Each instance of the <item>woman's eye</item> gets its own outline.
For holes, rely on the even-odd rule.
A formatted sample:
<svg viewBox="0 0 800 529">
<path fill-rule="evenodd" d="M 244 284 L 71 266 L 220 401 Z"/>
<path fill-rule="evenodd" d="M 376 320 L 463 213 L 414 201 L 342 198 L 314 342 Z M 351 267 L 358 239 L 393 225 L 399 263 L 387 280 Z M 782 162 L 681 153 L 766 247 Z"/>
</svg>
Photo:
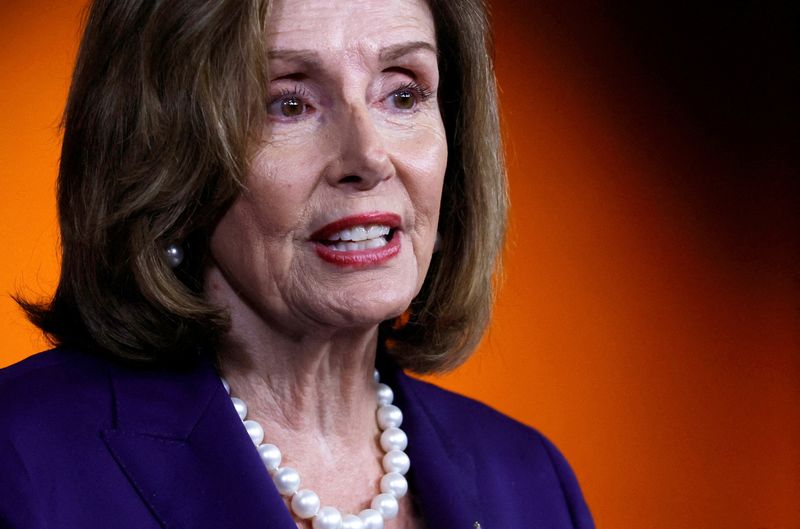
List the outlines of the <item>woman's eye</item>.
<svg viewBox="0 0 800 529">
<path fill-rule="evenodd" d="M 393 102 L 395 107 L 402 110 L 409 110 L 413 109 L 416 103 L 416 98 L 414 93 L 408 89 L 404 89 L 394 93 L 392 96 Z"/>
<path fill-rule="evenodd" d="M 310 106 L 300 97 L 296 95 L 285 95 L 272 101 L 268 108 L 268 114 L 281 118 L 296 118 L 301 116 L 310 111 Z"/>
<path fill-rule="evenodd" d="M 303 114 L 306 107 L 305 103 L 301 100 L 295 97 L 292 97 L 281 100 L 281 112 L 283 116 L 288 117 L 295 117 Z"/>
<path fill-rule="evenodd" d="M 389 98 L 392 106 L 398 110 L 407 111 L 415 110 L 419 104 L 429 99 L 433 94 L 431 90 L 424 86 L 416 82 L 411 82 L 399 88 L 390 94 Z"/>
</svg>

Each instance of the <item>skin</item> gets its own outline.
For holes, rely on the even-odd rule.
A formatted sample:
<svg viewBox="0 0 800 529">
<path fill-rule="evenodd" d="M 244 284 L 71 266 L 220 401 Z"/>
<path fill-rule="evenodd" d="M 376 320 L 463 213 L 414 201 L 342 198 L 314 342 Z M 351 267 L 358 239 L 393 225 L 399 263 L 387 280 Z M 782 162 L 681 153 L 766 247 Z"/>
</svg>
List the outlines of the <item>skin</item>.
<svg viewBox="0 0 800 529">
<path fill-rule="evenodd" d="M 236 394 L 248 402 L 249 415 L 264 424 L 268 440 L 283 449 L 284 463 L 299 470 L 303 487 L 319 493 L 323 503 L 354 514 L 369 505 L 382 473 L 375 418 L 375 386 L 372 380 L 379 323 L 403 313 L 421 287 L 433 252 L 447 153 L 445 134 L 436 94 L 439 82 L 433 17 L 423 0 L 287 0 L 274 3 L 267 37 L 270 71 L 269 118 L 251 164 L 246 189 L 225 214 L 213 233 L 205 282 L 209 299 L 229 310 L 233 324 L 220 353 L 221 368 Z M 377 211 L 399 214 L 401 251 L 387 262 L 363 267 L 340 267 L 319 258 L 309 236 L 324 225 L 346 216 Z M 386 528 L 422 527 L 411 504 L 411 493 L 401 501 L 400 517 L 387 523 Z"/>
</svg>

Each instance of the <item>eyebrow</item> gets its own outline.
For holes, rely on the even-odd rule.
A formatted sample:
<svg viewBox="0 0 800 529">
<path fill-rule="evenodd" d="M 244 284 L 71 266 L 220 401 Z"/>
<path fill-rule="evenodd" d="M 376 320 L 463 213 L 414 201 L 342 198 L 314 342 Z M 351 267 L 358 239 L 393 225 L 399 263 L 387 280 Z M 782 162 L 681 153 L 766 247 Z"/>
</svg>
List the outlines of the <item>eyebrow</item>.
<svg viewBox="0 0 800 529">
<path fill-rule="evenodd" d="M 319 69 L 320 65 L 319 55 L 315 50 L 309 49 L 291 49 L 277 48 L 268 51 L 267 55 L 269 60 L 282 60 L 296 62 L 310 68 Z M 390 62 L 398 59 L 408 54 L 421 50 L 427 50 L 438 56 L 436 47 L 425 41 L 413 41 L 388 46 L 380 50 L 378 59 L 382 62 Z"/>
<path fill-rule="evenodd" d="M 428 50 L 438 56 L 438 52 L 435 46 L 426 41 L 414 41 L 412 42 L 402 43 L 389 46 L 380 51 L 379 58 L 382 62 L 390 62 L 418 50 Z"/>
<path fill-rule="evenodd" d="M 312 66 L 319 65 L 319 60 L 318 55 L 314 50 L 306 49 L 272 49 L 268 51 L 267 56 L 270 60 L 276 59 L 302 63 L 302 64 Z"/>
</svg>

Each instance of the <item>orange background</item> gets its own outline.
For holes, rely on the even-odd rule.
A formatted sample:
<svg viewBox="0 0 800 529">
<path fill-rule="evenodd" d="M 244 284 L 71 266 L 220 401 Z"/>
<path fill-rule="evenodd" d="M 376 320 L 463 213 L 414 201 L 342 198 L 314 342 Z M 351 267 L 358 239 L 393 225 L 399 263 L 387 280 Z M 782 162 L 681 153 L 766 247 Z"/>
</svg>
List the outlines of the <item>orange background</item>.
<svg viewBox="0 0 800 529">
<path fill-rule="evenodd" d="M 493 4 L 497 43 L 497 60 L 513 203 L 505 285 L 498 299 L 494 323 L 479 352 L 463 369 L 437 382 L 480 399 L 548 434 L 566 454 L 578 475 L 600 528 L 719 528 L 800 529 L 800 198 L 796 160 L 790 141 L 795 81 L 788 72 L 798 64 L 787 56 L 792 34 L 786 13 L 693 8 L 691 13 L 585 2 L 538 1 L 496 0 Z M 59 144 L 58 124 L 73 62 L 83 0 L 4 0 L 0 9 L 0 243 L 0 365 L 9 364 L 46 346 L 5 294 L 18 291 L 39 296 L 52 292 L 57 276 L 57 235 L 53 194 Z"/>
</svg>

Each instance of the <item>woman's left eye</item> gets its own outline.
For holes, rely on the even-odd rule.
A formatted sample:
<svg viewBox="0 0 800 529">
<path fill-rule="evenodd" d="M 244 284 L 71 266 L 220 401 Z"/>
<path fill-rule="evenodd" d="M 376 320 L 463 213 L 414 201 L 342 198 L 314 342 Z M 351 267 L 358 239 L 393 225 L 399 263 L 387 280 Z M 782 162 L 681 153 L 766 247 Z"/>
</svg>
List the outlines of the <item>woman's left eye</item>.
<svg viewBox="0 0 800 529">
<path fill-rule="evenodd" d="M 413 110 L 421 103 L 429 99 L 432 95 L 431 90 L 415 82 L 411 82 L 401 87 L 390 94 L 388 98 L 393 106 L 398 110 L 407 111 Z"/>
<path fill-rule="evenodd" d="M 404 110 L 409 110 L 413 109 L 416 103 L 416 99 L 415 95 L 409 90 L 402 90 L 392 94 L 391 98 L 392 97 L 394 105 L 396 108 Z"/>
</svg>

